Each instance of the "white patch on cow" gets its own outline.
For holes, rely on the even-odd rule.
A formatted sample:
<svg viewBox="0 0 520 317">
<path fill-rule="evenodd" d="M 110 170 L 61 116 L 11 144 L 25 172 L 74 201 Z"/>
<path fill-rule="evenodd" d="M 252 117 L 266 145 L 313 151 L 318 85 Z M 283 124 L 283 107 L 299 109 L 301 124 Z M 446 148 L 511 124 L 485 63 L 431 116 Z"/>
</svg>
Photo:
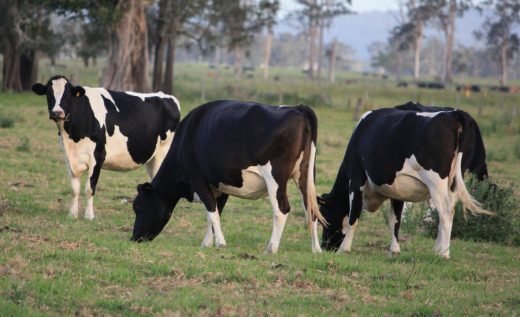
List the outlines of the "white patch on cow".
<svg viewBox="0 0 520 317">
<path fill-rule="evenodd" d="M 382 184 L 381 186 L 377 185 L 373 182 L 368 174 L 367 188 L 366 192 L 372 192 L 378 195 L 399 200 L 413 202 L 419 202 L 427 200 L 429 197 L 429 191 L 424 179 L 428 175 L 438 178 L 439 176 L 437 173 L 430 170 L 426 171 L 417 161 L 413 153 L 410 158 L 405 159 L 402 169 L 396 172 L 396 176 L 392 184 Z"/>
<path fill-rule="evenodd" d="M 212 223 L 208 215 L 207 220 L 207 229 L 203 240 L 201 244 L 202 247 L 209 247 L 213 246 L 214 242 L 214 237 Z M 199 200 L 200 202 L 200 198 L 198 198 Z"/>
<path fill-rule="evenodd" d="M 111 101 L 115 108 L 117 112 L 120 112 L 118 107 L 114 100 L 113 99 L 110 93 L 104 88 L 96 88 L 100 94 L 110 101 Z"/>
<path fill-rule="evenodd" d="M 388 220 L 388 223 L 391 234 L 391 244 L 389 248 L 389 253 L 390 255 L 395 254 L 399 254 L 400 252 L 400 247 L 397 239 L 395 235 L 395 226 L 397 223 L 397 218 L 394 211 L 393 206 Z"/>
<path fill-rule="evenodd" d="M 368 115 L 372 113 L 372 111 L 368 111 L 364 113 L 359 120 L 354 129 L 354 131 L 355 131 L 361 121 L 367 117 Z"/>
<path fill-rule="evenodd" d="M 354 235 L 359 222 L 358 218 L 355 223 L 351 226 L 349 222 L 347 220 L 347 224 L 343 228 L 345 236 L 337 252 L 337 253 L 346 252 L 350 252 Z"/>
<path fill-rule="evenodd" d="M 200 203 L 202 202 L 199 195 L 195 192 L 193 195 L 193 202 Z"/>
<path fill-rule="evenodd" d="M 282 213 L 279 208 L 277 197 L 277 191 L 279 187 L 272 174 L 272 166 L 269 160 L 264 166 L 258 166 L 260 174 L 264 178 L 268 193 L 270 202 L 273 210 L 273 225 L 272 234 L 266 250 L 266 252 L 274 254 L 278 252 L 281 236 L 282 235 L 287 218 L 287 214 Z"/>
<path fill-rule="evenodd" d="M 138 97 L 145 101 L 145 98 L 156 97 L 173 99 L 179 110 L 180 110 L 180 104 L 178 100 L 175 96 L 166 94 L 161 91 L 160 92 L 152 93 L 141 93 L 129 91 L 125 91 L 126 94 Z"/>
<path fill-rule="evenodd" d="M 207 214 L 208 222 L 211 223 L 215 238 L 215 243 L 217 247 L 224 247 L 226 246 L 226 242 L 223 235 L 221 228 L 220 220 L 220 216 L 218 210 L 216 210 L 212 212 L 208 211 Z M 209 225 L 208 228 L 209 230 Z"/>
<path fill-rule="evenodd" d="M 158 171 L 163 161 L 167 154 L 173 140 L 174 135 L 174 131 L 168 130 L 166 133 L 166 137 L 163 141 L 160 136 L 157 137 L 157 141 L 154 152 L 149 160 L 145 164 L 147 168 L 148 173 L 151 179 L 152 179 Z"/>
<path fill-rule="evenodd" d="M 52 87 L 54 95 L 55 101 L 55 103 L 52 109 L 53 112 L 60 112 L 64 113 L 64 111 L 62 107 L 61 106 L 61 100 L 63 96 L 65 89 L 66 83 L 67 83 L 66 79 L 62 78 L 58 78 L 60 79 L 52 80 Z"/>
<path fill-rule="evenodd" d="M 94 116 L 98 122 L 101 129 L 105 124 L 106 120 L 106 116 L 108 112 L 106 108 L 102 97 L 101 90 L 105 90 L 102 88 L 97 88 L 83 87 L 85 90 L 85 95 L 89 100 L 90 106 L 94 114 Z"/>
<path fill-rule="evenodd" d="M 107 149 L 106 154 L 105 160 L 102 167 L 104 169 L 112 170 L 117 171 L 126 171 L 135 169 L 141 166 L 141 165 L 135 162 L 128 151 L 128 137 L 124 136 L 117 125 L 114 125 L 114 134 L 110 137 L 106 131 L 106 143 L 105 148 Z"/>
<path fill-rule="evenodd" d="M 438 115 L 438 114 L 447 112 L 451 112 L 451 109 L 450 111 L 446 111 L 430 112 L 416 112 L 416 115 L 419 116 L 428 117 L 432 118 Z"/>
<path fill-rule="evenodd" d="M 234 196 L 242 198 L 255 200 L 266 195 L 268 191 L 265 178 L 259 169 L 264 166 L 258 165 L 248 167 L 242 171 L 242 178 L 243 182 L 241 187 L 236 187 L 229 185 L 219 183 L 217 188 L 215 189 L 223 193 Z"/>
</svg>

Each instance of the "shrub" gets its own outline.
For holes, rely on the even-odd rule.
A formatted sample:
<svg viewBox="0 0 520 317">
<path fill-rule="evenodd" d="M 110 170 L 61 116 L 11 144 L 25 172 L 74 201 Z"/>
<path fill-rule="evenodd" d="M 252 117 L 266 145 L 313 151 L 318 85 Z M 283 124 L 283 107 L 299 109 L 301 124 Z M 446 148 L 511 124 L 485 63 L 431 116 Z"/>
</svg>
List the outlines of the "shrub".
<svg viewBox="0 0 520 317">
<path fill-rule="evenodd" d="M 14 114 L 4 111 L 0 111 L 0 127 L 3 128 L 12 128 L 17 120 L 16 116 Z"/>
<path fill-rule="evenodd" d="M 476 241 L 485 241 L 517 246 L 520 246 L 520 205 L 514 194 L 513 185 L 506 187 L 501 187 L 486 180 L 481 182 L 477 181 L 474 177 L 465 184 L 475 199 L 482 203 L 485 208 L 496 213 L 496 216 L 474 215 L 468 211 L 465 218 L 461 204 L 458 204 L 456 208 L 452 232 L 452 238 L 457 238 Z M 432 237 L 436 237 L 439 220 L 438 213 L 434 211 L 431 214 L 432 221 L 423 221 L 424 226 L 428 235 Z"/>
<path fill-rule="evenodd" d="M 30 152 L 30 139 L 27 137 L 25 136 L 21 138 L 20 143 L 16 148 L 17 151 L 22 152 Z"/>
</svg>

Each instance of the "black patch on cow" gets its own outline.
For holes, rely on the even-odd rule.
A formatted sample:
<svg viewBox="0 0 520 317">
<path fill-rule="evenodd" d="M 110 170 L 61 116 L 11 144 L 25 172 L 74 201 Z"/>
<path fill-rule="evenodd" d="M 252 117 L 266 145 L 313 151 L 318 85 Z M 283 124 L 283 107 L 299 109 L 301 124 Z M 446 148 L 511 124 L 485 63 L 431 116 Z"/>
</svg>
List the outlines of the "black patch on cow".
<svg viewBox="0 0 520 317">
<path fill-rule="evenodd" d="M 177 124 L 180 118 L 180 114 L 174 100 L 169 98 L 149 97 L 143 102 L 141 98 L 121 92 L 108 91 L 117 105 L 118 111 L 113 103 L 103 96 L 103 101 L 108 112 L 106 118 L 106 122 L 107 132 L 109 136 L 114 135 L 116 125 L 118 126 L 121 133 L 128 138 L 127 144 L 128 150 L 132 158 L 136 163 L 143 164 L 147 162 L 154 152 L 157 144 L 158 137 L 165 141 L 167 131 L 174 131 Z"/>
</svg>

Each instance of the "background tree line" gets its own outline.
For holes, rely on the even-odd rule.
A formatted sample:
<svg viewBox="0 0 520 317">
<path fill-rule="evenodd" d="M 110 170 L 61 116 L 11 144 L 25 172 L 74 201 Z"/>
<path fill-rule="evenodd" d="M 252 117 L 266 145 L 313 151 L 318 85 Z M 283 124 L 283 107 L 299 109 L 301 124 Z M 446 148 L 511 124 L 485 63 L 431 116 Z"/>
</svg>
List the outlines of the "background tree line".
<svg viewBox="0 0 520 317">
<path fill-rule="evenodd" d="M 197 58 L 214 64 L 217 69 L 224 62 L 232 65 L 236 77 L 240 77 L 247 67 L 262 66 L 264 78 L 269 78 L 269 65 L 304 67 L 309 78 L 334 80 L 335 68 L 348 69 L 353 66 L 353 51 L 348 45 L 333 39 L 325 44 L 324 35 L 337 17 L 350 13 L 351 0 L 297 0 L 298 5 L 283 18 L 290 21 L 298 32 L 273 34 L 280 8 L 280 0 L 74 0 L 1 0 L 0 5 L 0 51 L 3 57 L 2 76 L 2 90 L 27 91 L 38 76 L 38 61 L 45 55 L 53 65 L 58 56 L 70 55 L 81 58 L 86 66 L 102 57 L 107 59 L 99 84 L 111 89 L 161 90 L 170 94 L 174 87 L 175 61 Z M 476 3 L 471 0 L 402 0 L 400 4 L 399 24 L 389 35 L 387 43 L 375 43 L 371 48 L 373 66 L 400 77 L 411 74 L 416 81 L 423 75 L 435 75 L 445 82 L 452 82 L 453 74 L 465 73 L 469 75 L 492 74 L 496 68 L 485 59 L 493 59 L 499 67 L 501 84 L 507 84 L 508 72 L 518 64 L 519 38 L 514 31 L 520 23 L 520 0 L 488 0 Z M 475 36 L 486 45 L 484 49 L 455 47 L 456 18 L 461 16 L 470 8 L 493 10 Z M 428 25 L 442 30 L 443 41 L 430 40 L 424 43 L 424 30 Z"/>
</svg>

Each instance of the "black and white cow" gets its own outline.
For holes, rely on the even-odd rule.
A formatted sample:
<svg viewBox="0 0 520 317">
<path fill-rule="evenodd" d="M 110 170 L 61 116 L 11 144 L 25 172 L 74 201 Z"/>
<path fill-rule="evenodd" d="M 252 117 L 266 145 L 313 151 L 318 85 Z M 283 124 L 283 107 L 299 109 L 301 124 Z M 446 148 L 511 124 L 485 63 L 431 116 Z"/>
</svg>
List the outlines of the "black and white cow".
<svg viewBox="0 0 520 317">
<path fill-rule="evenodd" d="M 145 94 L 141 93 L 112 91 L 101 88 L 92 88 L 84 86 L 74 86 L 63 76 L 53 76 L 45 86 L 39 83 L 33 85 L 32 89 L 37 95 L 47 95 L 49 117 L 57 123 L 60 142 L 64 151 L 67 168 L 71 181 L 73 199 L 69 215 L 77 218 L 80 188 L 80 178 L 83 172 L 89 172 L 85 187 L 87 202 L 85 218 L 94 219 L 93 198 L 101 168 L 109 170 L 122 171 L 133 170 L 145 164 L 151 178 L 157 172 L 171 144 L 175 130 L 180 120 L 180 105 L 176 98 L 161 92 Z"/>
<path fill-rule="evenodd" d="M 404 202 L 418 202 L 430 199 L 439 214 L 440 222 L 434 249 L 437 254 L 449 258 L 450 239 L 453 220 L 454 205 L 460 200 L 464 206 L 476 213 L 491 214 L 480 206 L 467 191 L 462 174 L 468 168 L 484 178 L 487 173 L 483 143 L 476 123 L 466 112 L 449 108 L 429 109 L 421 105 L 407 104 L 397 108 L 381 109 L 365 113 L 356 126 L 351 138 L 331 192 L 318 199 L 323 216 L 330 225 L 323 230 L 323 243 L 325 248 L 332 249 L 339 248 L 339 252 L 350 251 L 355 230 L 362 210 L 376 211 L 387 198 L 391 200 L 392 213 L 389 222 L 392 233 L 390 252 L 399 253 L 398 232 Z"/>
<path fill-rule="evenodd" d="M 288 180 L 293 179 L 299 188 L 311 233 L 313 252 L 320 252 L 317 228 L 317 220 L 323 221 L 316 201 L 314 179 L 317 130 L 317 120 L 313 111 L 307 106 L 287 107 L 278 107 L 240 101 L 222 100 L 204 104 L 190 112 L 180 123 L 170 150 L 157 174 L 152 181 L 138 186 L 138 194 L 134 202 L 135 220 L 132 241 L 152 240 L 159 234 L 168 221 L 179 199 L 184 198 L 192 202 L 195 195 L 202 201 L 207 211 L 208 226 L 202 245 L 211 247 L 215 239 L 216 246 L 226 246 L 220 223 L 220 215 L 230 195 L 248 199 L 257 199 L 268 194 L 273 210 L 273 229 L 267 252 L 276 253 L 290 208 L 286 188 Z"/>
</svg>

